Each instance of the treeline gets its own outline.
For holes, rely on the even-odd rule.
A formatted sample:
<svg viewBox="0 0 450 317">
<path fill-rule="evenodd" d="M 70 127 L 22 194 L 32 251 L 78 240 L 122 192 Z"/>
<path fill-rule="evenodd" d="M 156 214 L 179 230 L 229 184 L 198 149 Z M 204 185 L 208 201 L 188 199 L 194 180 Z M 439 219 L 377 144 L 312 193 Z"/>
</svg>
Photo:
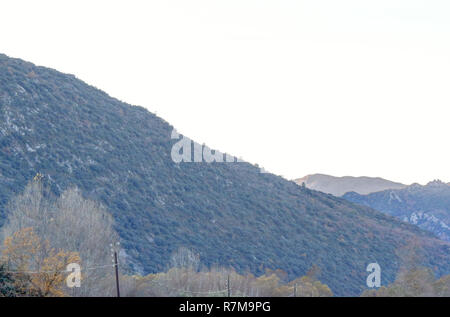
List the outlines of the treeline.
<svg viewBox="0 0 450 317">
<path fill-rule="evenodd" d="M 26 187 L 23 193 L 13 198 L 10 202 L 8 208 L 8 216 L 0 234 L 2 241 L 0 263 L 0 273 L 5 281 L 1 291 L 3 295 L 10 294 L 29 296 L 61 296 L 73 294 L 80 296 L 103 296 L 108 294 L 109 281 L 113 275 L 110 251 L 110 244 L 118 239 L 117 235 L 114 230 L 114 222 L 112 218 L 101 205 L 83 198 L 80 191 L 76 188 L 72 188 L 65 191 L 58 197 L 54 197 L 42 182 L 39 174 Z M 68 290 L 65 281 L 67 275 L 66 268 L 70 263 L 76 263 L 85 268 L 109 265 L 111 273 L 106 270 L 87 269 L 83 271 L 81 287 L 75 290 Z"/>
<path fill-rule="evenodd" d="M 102 206 L 83 197 L 78 189 L 72 188 L 65 191 L 58 197 L 53 196 L 42 183 L 40 175 L 37 175 L 24 191 L 10 202 L 7 221 L 1 230 L 0 279 L 0 296 L 18 297 L 23 296 L 116 296 L 114 266 L 111 260 L 111 246 L 119 240 L 114 228 L 114 221 Z M 305 275 L 292 280 L 281 270 L 266 270 L 264 275 L 258 276 L 248 273 L 239 273 L 231 268 L 213 267 L 202 267 L 200 256 L 188 248 L 180 248 L 171 258 L 168 269 L 164 272 L 143 276 L 131 274 L 126 265 L 127 256 L 124 251 L 120 252 L 120 290 L 122 296 L 185 296 L 189 297 L 202 296 L 303 297 L 334 296 L 328 286 L 320 282 L 320 269 L 314 265 Z M 436 279 L 432 271 L 417 265 L 420 263 L 417 245 L 409 245 L 399 251 L 399 258 L 404 262 L 395 282 L 388 286 L 384 286 L 376 290 L 365 291 L 361 296 L 450 296 L 450 275 Z M 72 263 L 77 263 L 82 267 L 80 287 L 68 288 L 66 281 L 68 274 L 66 267 Z"/>
<path fill-rule="evenodd" d="M 54 197 L 43 184 L 39 173 L 26 187 L 23 193 L 13 198 L 8 207 L 8 217 L 1 231 L 0 284 L 0 296 L 116 296 L 114 266 L 111 261 L 111 246 L 119 240 L 114 228 L 114 222 L 112 218 L 101 205 L 82 197 L 81 192 L 76 188 L 67 189 L 58 197 Z M 257 277 L 251 274 L 240 274 L 231 269 L 218 267 L 208 268 L 201 267 L 199 256 L 189 249 L 181 248 L 172 256 L 166 272 L 142 276 L 129 274 L 126 265 L 127 254 L 119 251 L 121 296 L 229 296 L 297 296 L 333 296 L 331 290 L 317 279 L 318 271 L 315 267 L 305 276 L 291 281 L 287 281 L 287 274 L 279 270 L 272 271 L 268 270 L 264 275 Z M 78 263 L 81 267 L 81 287 L 68 288 L 66 284 L 68 273 L 65 268 L 72 263 Z"/>
<path fill-rule="evenodd" d="M 421 268 L 413 268 L 409 270 L 401 270 L 399 273 L 395 282 L 387 286 L 382 286 L 376 290 L 370 290 L 363 292 L 362 296 L 365 297 L 450 297 L 450 275 L 446 275 L 438 279 L 435 276 L 432 270 L 428 268 L 423 267 Z"/>
<path fill-rule="evenodd" d="M 240 274 L 233 270 L 219 267 L 201 270 L 199 271 L 194 263 L 187 263 L 181 264 L 177 263 L 166 272 L 141 276 L 122 276 L 123 290 L 127 296 L 173 296 L 202 297 L 206 296 L 217 297 L 232 296 L 255 297 L 328 297 L 334 295 L 328 286 L 320 282 L 317 278 L 318 269 L 314 266 L 305 276 L 289 281 L 286 273 L 280 270 L 267 270 L 264 275 L 257 277 L 250 273 L 246 274 Z M 186 255 L 194 255 L 190 250 L 182 248 L 171 259 Z"/>
<path fill-rule="evenodd" d="M 400 261 L 400 268 L 394 282 L 388 285 L 384 285 L 377 289 L 367 290 L 362 293 L 362 297 L 450 297 L 450 275 L 445 275 L 437 279 L 433 270 L 422 265 L 425 256 L 423 248 L 417 240 L 412 240 L 397 250 L 397 256 Z"/>
</svg>

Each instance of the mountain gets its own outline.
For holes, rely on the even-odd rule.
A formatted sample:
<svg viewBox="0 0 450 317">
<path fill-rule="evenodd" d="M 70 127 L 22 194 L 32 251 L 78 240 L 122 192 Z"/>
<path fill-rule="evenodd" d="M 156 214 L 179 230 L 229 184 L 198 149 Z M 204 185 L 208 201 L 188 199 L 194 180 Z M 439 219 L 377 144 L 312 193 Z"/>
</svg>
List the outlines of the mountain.
<svg viewBox="0 0 450 317">
<path fill-rule="evenodd" d="M 367 206 L 396 217 L 402 220 L 416 225 L 425 230 L 430 231 L 443 240 L 450 241 L 450 185 L 437 180 L 429 183 L 425 186 L 414 184 L 403 189 L 399 190 L 388 190 L 366 195 L 360 195 L 353 192 L 346 194 L 342 197 L 352 202 Z"/>
<path fill-rule="evenodd" d="M 337 177 L 321 174 L 313 174 L 294 180 L 297 184 L 301 185 L 304 183 L 306 187 L 336 196 L 341 196 L 348 192 L 355 192 L 361 194 L 367 194 L 388 189 L 400 189 L 406 187 L 406 185 L 379 178 L 365 177 L 352 177 L 348 176 L 344 177 Z"/>
<path fill-rule="evenodd" d="M 284 270 L 292 277 L 304 275 L 315 263 L 321 270 L 320 280 L 329 286 L 336 295 L 358 295 L 365 288 L 367 263 L 378 262 L 383 269 L 383 284 L 393 280 L 399 265 L 396 250 L 412 239 L 420 241 L 424 247 L 425 263 L 435 269 L 438 275 L 450 273 L 450 244 L 436 239 L 428 232 L 367 207 L 358 206 L 343 199 L 308 189 L 274 175 L 260 172 L 259 167 L 243 162 L 226 163 L 186 162 L 177 163 L 173 158 L 172 150 L 180 141 L 169 124 L 143 108 L 121 102 L 69 75 L 0 54 L 0 207 L 2 222 L 7 211 L 6 204 L 13 195 L 21 192 L 26 184 L 39 172 L 44 176 L 43 181 L 57 194 L 69 186 L 77 185 L 85 197 L 101 202 L 113 216 L 126 255 L 124 259 L 135 272 L 143 274 L 166 270 L 172 253 L 183 246 L 198 252 L 204 265 L 233 266 L 237 271 L 261 274 L 267 268 Z M 111 64 L 111 76 L 119 76 Z M 198 153 L 192 149 L 186 155 Z"/>
</svg>

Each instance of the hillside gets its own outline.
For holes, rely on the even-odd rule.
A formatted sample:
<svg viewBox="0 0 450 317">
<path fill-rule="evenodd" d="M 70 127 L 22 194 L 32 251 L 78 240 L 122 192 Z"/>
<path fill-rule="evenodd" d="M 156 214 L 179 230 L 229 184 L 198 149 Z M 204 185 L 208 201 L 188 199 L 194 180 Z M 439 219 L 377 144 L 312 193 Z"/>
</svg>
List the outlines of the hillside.
<svg viewBox="0 0 450 317">
<path fill-rule="evenodd" d="M 348 193 L 343 197 L 352 202 L 368 206 L 418 226 L 421 228 L 432 232 L 442 240 L 450 241 L 450 185 L 439 181 L 433 181 L 424 186 L 415 184 L 401 190 L 390 190 L 374 193 L 367 195 L 361 195 L 354 193 Z"/>
<path fill-rule="evenodd" d="M 388 189 L 400 189 L 406 187 L 405 185 L 380 178 L 364 177 L 352 177 L 348 176 L 342 177 L 337 177 L 321 174 L 313 174 L 294 180 L 297 184 L 301 185 L 304 183 L 306 187 L 312 189 L 331 194 L 338 197 L 343 195 L 348 192 L 355 192 L 363 195 Z"/>
<path fill-rule="evenodd" d="M 420 240 L 425 248 L 426 263 L 434 268 L 438 274 L 450 274 L 450 246 L 416 227 L 366 207 L 357 206 L 343 199 L 304 188 L 282 178 L 260 172 L 259 168 L 246 163 L 175 163 L 171 158 L 171 148 L 178 141 L 171 138 L 173 127 L 145 109 L 123 103 L 69 75 L 19 60 L 0 55 L 0 208 L 4 220 L 7 201 L 22 190 L 38 171 L 44 175 L 44 181 L 57 193 L 70 186 L 77 185 L 85 196 L 103 203 L 116 220 L 116 227 L 127 255 L 126 259 L 132 269 L 141 273 L 159 272 L 167 268 L 170 255 L 181 246 L 189 247 L 200 253 L 204 265 L 232 266 L 242 272 L 263 273 L 265 268 L 284 269 L 291 277 L 304 275 L 314 263 L 322 269 L 321 281 L 329 286 L 336 295 L 357 295 L 365 288 L 367 263 L 378 261 L 383 269 L 383 281 L 392 282 L 399 264 L 394 251 L 410 239 Z M 114 77 L 114 64 L 110 74 Z"/>
</svg>

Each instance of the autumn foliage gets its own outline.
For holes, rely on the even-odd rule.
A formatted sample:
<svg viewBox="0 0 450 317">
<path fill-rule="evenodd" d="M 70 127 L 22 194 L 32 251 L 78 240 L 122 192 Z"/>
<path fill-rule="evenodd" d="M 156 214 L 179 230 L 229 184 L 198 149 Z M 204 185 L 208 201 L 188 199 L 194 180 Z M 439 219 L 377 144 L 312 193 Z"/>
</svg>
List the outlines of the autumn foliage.
<svg viewBox="0 0 450 317">
<path fill-rule="evenodd" d="M 33 228 L 25 228 L 6 238 L 4 242 L 4 249 L 2 259 L 9 271 L 13 273 L 15 278 L 15 285 L 23 294 L 31 296 L 66 296 L 64 291 L 65 285 L 64 281 L 67 275 L 66 270 L 67 265 L 71 263 L 80 263 L 80 259 L 78 253 L 74 252 L 68 252 L 51 248 L 48 241 L 44 241 L 34 233 Z"/>
</svg>

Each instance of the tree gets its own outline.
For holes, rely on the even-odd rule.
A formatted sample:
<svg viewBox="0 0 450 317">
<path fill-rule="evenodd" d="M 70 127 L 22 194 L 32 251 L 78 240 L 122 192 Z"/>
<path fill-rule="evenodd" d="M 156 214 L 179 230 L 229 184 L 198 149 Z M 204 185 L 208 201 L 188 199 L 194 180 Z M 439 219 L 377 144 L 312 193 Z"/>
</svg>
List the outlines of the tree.
<svg viewBox="0 0 450 317">
<path fill-rule="evenodd" d="M 423 248 L 416 240 L 412 240 L 402 247 L 397 250 L 397 254 L 400 260 L 400 267 L 395 280 L 392 284 L 380 287 L 378 290 L 368 290 L 362 293 L 362 297 L 409 297 L 450 296 L 450 275 L 444 276 L 437 280 L 433 271 L 426 267 L 422 266 L 423 258 Z"/>
<path fill-rule="evenodd" d="M 194 270 L 195 271 L 199 269 L 200 265 L 200 259 L 199 255 L 195 253 L 191 250 L 185 247 L 181 247 L 173 254 L 172 255 L 170 261 L 171 267 L 176 268 L 189 268 Z"/>
<path fill-rule="evenodd" d="M 76 187 L 67 189 L 58 197 L 53 196 L 43 184 L 41 176 L 29 183 L 21 194 L 13 198 L 9 205 L 8 216 L 1 235 L 4 239 L 26 228 L 32 228 L 37 237 L 49 244 L 49 248 L 71 252 L 77 252 L 82 262 L 83 278 L 81 289 L 73 289 L 71 294 L 77 296 L 108 296 L 113 294 L 113 285 L 110 281 L 113 277 L 113 270 L 111 262 L 110 243 L 118 241 L 118 236 L 114 229 L 114 222 L 112 217 L 103 206 L 91 200 L 85 199 Z M 98 269 L 83 270 L 83 268 L 94 268 Z"/>
<path fill-rule="evenodd" d="M 450 275 L 447 275 L 442 277 L 433 284 L 434 292 L 435 296 L 444 297 L 450 297 Z"/>
<path fill-rule="evenodd" d="M 418 269 L 412 269 L 408 271 L 403 271 L 398 276 L 394 283 L 387 286 L 383 286 L 376 290 L 370 290 L 366 291 L 361 295 L 364 297 L 440 297 L 438 296 L 446 297 L 450 295 L 450 275 L 444 276 L 437 280 L 431 270 L 427 268 L 422 268 Z"/>
<path fill-rule="evenodd" d="M 42 241 L 40 237 L 35 234 L 32 228 L 25 228 L 15 233 L 11 236 L 6 238 L 4 242 L 4 249 L 2 257 L 2 262 L 6 263 L 7 268 L 16 272 L 16 280 L 13 285 L 23 294 L 27 295 L 31 294 L 39 296 L 64 296 L 65 280 L 65 270 L 68 264 L 73 263 L 79 263 L 80 259 L 77 253 L 73 252 L 68 252 L 51 248 L 48 241 Z"/>
<path fill-rule="evenodd" d="M 334 296 L 330 288 L 316 279 L 314 275 L 308 275 L 295 279 L 288 284 L 292 286 L 296 285 L 297 291 L 297 297 L 329 297 Z M 314 269 L 317 267 L 313 267 Z"/>
</svg>

